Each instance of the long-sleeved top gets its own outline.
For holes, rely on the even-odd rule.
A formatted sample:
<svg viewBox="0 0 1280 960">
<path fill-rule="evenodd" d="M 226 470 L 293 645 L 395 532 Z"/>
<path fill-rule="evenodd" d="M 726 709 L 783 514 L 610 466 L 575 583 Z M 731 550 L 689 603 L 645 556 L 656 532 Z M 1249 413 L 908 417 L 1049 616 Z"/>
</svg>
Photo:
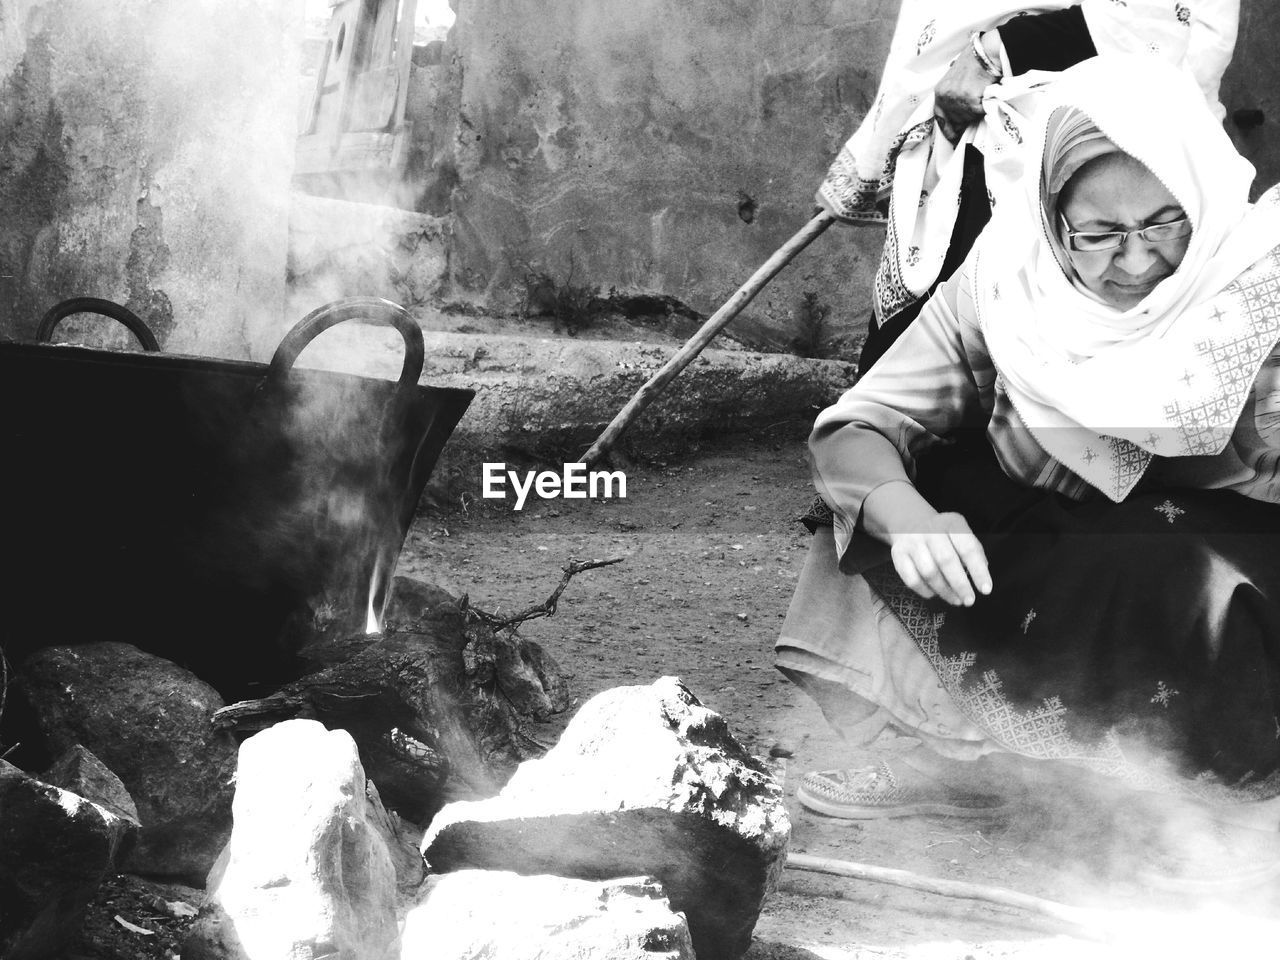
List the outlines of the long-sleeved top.
<svg viewBox="0 0 1280 960">
<path fill-rule="evenodd" d="M 999 27 L 998 31 L 1011 74 L 1017 75 L 1035 69 L 1039 70 L 1058 71 L 1096 55 L 1096 51 L 1080 6 L 1076 5 L 1063 10 L 1017 16 Z"/>
<path fill-rule="evenodd" d="M 836 541 L 842 555 L 853 539 L 866 497 L 883 483 L 913 480 L 917 456 L 962 428 L 983 429 L 1005 474 L 1021 483 L 1081 500 L 1097 493 L 1081 477 L 1052 457 L 1036 442 L 1012 405 L 977 322 L 967 265 L 939 287 L 915 321 L 853 388 L 818 416 L 809 443 L 815 485 L 834 513 Z M 1171 488 L 1232 489 L 1254 498 L 1280 502 L 1280 353 L 1278 349 L 1264 362 L 1228 446 L 1217 456 L 1154 458 L 1147 472 L 1148 480 Z"/>
<path fill-rule="evenodd" d="M 1032 70 L 1060 71 L 1098 54 L 1081 8 L 1078 4 L 1062 10 L 1016 16 L 999 27 L 996 32 L 1000 42 L 1000 59 L 1007 75 L 1016 75 Z M 941 281 L 951 276 L 966 257 L 990 216 L 990 210 L 982 154 L 971 143 L 964 147 L 964 167 L 959 205 L 946 256 L 935 281 L 922 297 L 912 300 L 873 324 L 859 359 L 860 369 L 867 370 L 916 317 L 923 303 Z"/>
</svg>

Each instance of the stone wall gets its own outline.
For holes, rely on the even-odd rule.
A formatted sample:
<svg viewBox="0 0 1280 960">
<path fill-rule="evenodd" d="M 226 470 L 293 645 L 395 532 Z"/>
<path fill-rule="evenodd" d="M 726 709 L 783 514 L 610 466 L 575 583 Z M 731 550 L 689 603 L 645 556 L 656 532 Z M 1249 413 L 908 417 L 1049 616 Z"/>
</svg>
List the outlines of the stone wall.
<svg viewBox="0 0 1280 960">
<path fill-rule="evenodd" d="M 1221 91 L 1221 99 L 1227 111 L 1227 129 L 1240 152 L 1254 164 L 1258 171 L 1254 194 L 1280 181 L 1280 59 L 1275 55 L 1280 43 L 1280 7 L 1268 0 L 1242 0 L 1239 35 L 1232 64 L 1225 75 Z"/>
<path fill-rule="evenodd" d="M 299 5 L 289 0 L 94 0 L 0 0 L 0 335 L 28 337 L 45 309 L 66 297 L 92 294 L 126 304 L 150 323 L 167 351 L 234 357 L 267 356 L 282 332 L 289 190 L 293 161 Z"/>
<path fill-rule="evenodd" d="M 351 295 L 383 297 L 412 310 L 438 301 L 447 270 L 448 221 L 431 215 L 388 206 L 326 198 L 295 192 L 292 197 L 289 221 L 289 288 L 286 314 L 292 324 L 323 304 Z"/>
<path fill-rule="evenodd" d="M 707 314 L 810 216 L 812 193 L 839 144 L 856 126 L 871 102 L 897 13 L 898 0 L 706 0 L 695 5 L 668 0 L 456 0 L 458 20 L 447 44 L 416 55 L 408 109 L 416 130 L 407 205 L 439 218 L 443 248 L 428 244 L 432 263 L 401 272 L 414 278 L 414 295 L 478 302 L 498 311 L 518 309 L 528 290 L 567 285 L 671 297 Z M 224 356 L 266 356 L 291 312 L 284 308 L 289 197 L 300 70 L 294 0 L 68 0 L 64 3 L 0 0 L 0 334 L 27 336 L 44 309 L 68 295 L 98 295 L 126 303 L 155 326 L 166 349 Z M 734 326 L 751 344 L 841 354 L 862 329 L 883 231 L 877 227 L 836 227 L 779 276 Z M 1261 0 L 1244 0 L 1239 47 L 1222 92 L 1231 133 L 1267 186 L 1280 178 L 1279 10 Z"/>
<path fill-rule="evenodd" d="M 455 215 L 449 295 L 503 309 L 519 303 L 529 277 L 541 274 L 557 283 L 670 295 L 708 314 L 807 218 L 814 190 L 839 145 L 857 126 L 874 96 L 899 6 L 897 0 L 707 0 L 696 5 L 668 0 L 563 0 L 547 5 L 518 0 L 456 0 L 458 19 L 440 64 L 431 66 L 434 104 L 416 103 L 420 210 Z M 781 347 L 813 336 L 805 321 L 826 312 L 821 339 L 837 351 L 862 330 L 870 307 L 870 283 L 884 235 L 880 227 L 839 227 L 820 239 L 780 276 L 733 326 Z M 1280 180 L 1280 65 L 1273 54 L 1280 37 L 1280 10 L 1262 0 L 1244 0 L 1237 57 L 1222 90 L 1228 112 L 1261 109 L 1264 120 L 1256 127 L 1229 118 L 1228 128 L 1241 150 L 1258 166 L 1260 186 Z"/>
<path fill-rule="evenodd" d="M 557 283 L 670 295 L 708 314 L 813 213 L 813 193 L 835 151 L 870 105 L 894 24 L 896 0 L 705 0 L 562 0 L 546 5 L 521 0 L 460 0 L 447 54 L 460 105 L 449 150 L 436 145 L 437 177 L 455 184 L 447 201 L 456 218 L 451 294 L 509 306 L 519 300 L 527 277 L 545 273 Z M 750 314 L 784 343 L 809 291 L 836 325 L 866 322 L 869 285 L 884 231 L 874 228 L 841 228 L 820 239 L 751 306 Z"/>
</svg>

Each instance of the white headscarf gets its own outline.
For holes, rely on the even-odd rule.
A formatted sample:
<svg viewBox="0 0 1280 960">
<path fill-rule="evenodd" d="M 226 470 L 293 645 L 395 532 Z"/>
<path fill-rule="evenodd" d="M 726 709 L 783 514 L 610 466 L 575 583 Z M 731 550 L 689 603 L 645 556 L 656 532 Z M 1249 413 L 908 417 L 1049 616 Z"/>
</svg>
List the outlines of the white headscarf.
<svg viewBox="0 0 1280 960">
<path fill-rule="evenodd" d="M 1065 71 L 1052 87 L 1027 142 L 1027 167 L 1040 173 L 1025 177 L 1017 200 L 1001 204 L 975 247 L 972 278 L 978 317 L 995 365 L 1017 412 L 1043 448 L 1114 500 L 1123 500 L 1145 470 L 1152 456 L 1214 455 L 1227 444 L 1260 366 L 1280 337 L 1280 193 L 1271 190 L 1251 209 L 1247 199 L 1254 168 L 1238 155 L 1189 74 L 1148 57 L 1097 57 Z M 1083 153 L 1096 155 L 1113 145 L 1148 167 L 1187 212 L 1194 229 L 1179 267 L 1134 307 L 1120 311 L 1083 291 L 1066 271 L 1055 223 L 1057 194 Z"/>
<path fill-rule="evenodd" d="M 903 0 L 876 99 L 856 131 L 839 152 L 817 194 L 818 203 L 842 220 L 888 222 L 889 229 L 875 290 L 876 315 L 883 321 L 921 296 L 938 280 L 958 211 L 963 145 L 972 142 L 986 157 L 987 187 L 997 201 L 1020 180 L 1021 170 L 1011 161 L 1022 138 L 1021 127 L 1034 110 L 1034 92 L 1057 75 L 1033 72 L 989 86 L 986 100 L 987 120 L 967 129 L 956 148 L 937 135 L 933 117 L 933 90 L 956 57 L 968 55 L 971 32 L 989 30 L 1021 13 L 1060 10 L 1079 2 L 1096 49 L 1103 54 L 1144 54 L 1192 69 L 1207 100 L 1221 117 L 1218 88 L 1235 43 L 1240 0 L 1042 0 L 1030 6 L 1022 0 Z M 893 197 L 887 218 L 883 204 Z"/>
</svg>

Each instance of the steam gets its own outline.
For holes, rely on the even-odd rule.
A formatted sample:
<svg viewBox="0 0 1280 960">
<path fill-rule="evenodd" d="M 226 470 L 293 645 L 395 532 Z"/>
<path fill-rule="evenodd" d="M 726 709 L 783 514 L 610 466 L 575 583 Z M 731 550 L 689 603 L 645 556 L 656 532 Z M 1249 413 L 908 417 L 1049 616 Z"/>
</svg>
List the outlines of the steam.
<svg viewBox="0 0 1280 960">
<path fill-rule="evenodd" d="M 346 116 L 347 132 L 338 134 L 337 91 L 324 96 L 312 129 L 312 109 L 326 52 L 333 58 L 325 76 L 327 89 L 337 82 L 335 71 L 346 73 L 356 52 L 337 53 L 343 37 L 350 52 L 353 5 L 322 0 L 305 0 L 303 62 L 298 109 L 301 137 L 290 216 L 289 315 L 293 321 L 325 303 L 352 295 L 379 296 L 411 308 L 437 299 L 448 274 L 448 227 L 437 217 L 420 212 L 440 173 L 433 170 L 432 155 L 451 138 L 451 112 L 441 105 L 457 93 L 446 76 L 447 57 L 418 55 L 427 45 L 446 40 L 456 17 L 446 0 L 382 0 L 377 16 L 378 37 L 371 70 L 353 75 L 355 101 L 388 107 L 397 101 L 404 112 L 395 131 L 394 153 L 403 168 L 388 167 L 393 161 L 341 162 L 342 150 L 358 147 L 352 139 L 374 136 L 390 150 L 392 126 L 363 130 L 362 124 L 383 123 L 391 114 L 363 112 Z M 404 63 L 394 45 L 386 47 L 385 23 L 392 10 L 397 17 L 412 16 L 412 38 L 416 49 L 407 89 L 390 82 L 385 66 Z"/>
<path fill-rule="evenodd" d="M 1170 911 L 1132 911 L 1124 915 L 1109 916 L 1112 937 L 1107 938 L 1118 948 L 1120 956 L 1159 958 L 1163 960 L 1202 960 L 1207 957 L 1242 957 L 1267 955 L 1280 941 L 1280 924 L 1273 920 L 1245 914 L 1226 904 L 1217 903 Z"/>
<path fill-rule="evenodd" d="M 402 201 L 413 194 L 412 173 L 402 182 L 388 179 L 384 167 L 323 172 L 312 166 L 313 174 L 295 177 L 290 214 L 289 324 L 323 304 L 351 296 L 380 296 L 408 307 L 429 299 L 443 275 L 443 259 L 434 257 L 437 241 L 423 217 Z M 330 378 L 303 378 L 305 386 L 290 412 L 289 433 L 304 449 L 340 451 L 341 463 L 317 462 L 298 492 L 296 515 L 323 518 L 324 523 L 348 532 L 353 548 L 345 555 L 332 557 L 332 603 L 323 607 L 315 626 L 349 635 L 363 628 L 367 635 L 380 633 L 396 557 L 385 540 L 399 510 L 391 491 L 370 490 L 369 484 L 385 473 L 387 463 L 405 456 L 404 438 L 388 437 L 383 420 L 391 409 L 354 396 L 342 399 L 351 388 Z M 390 380 L 399 378 L 404 354 L 403 340 L 394 330 L 352 321 L 325 332 L 306 350 L 295 366 Z M 308 120 L 321 62 L 340 24 L 351 30 L 354 4 L 335 0 L 303 0 L 303 59 L 299 98 L 300 131 Z M 447 0 L 383 0 L 377 16 L 412 16 L 414 44 L 444 40 L 456 17 Z M 363 422 L 341 432 L 342 444 L 327 443 L 335 418 L 349 421 L 353 415 Z M 332 111 L 316 130 L 327 145 L 339 145 Z M 410 96 L 424 96 L 424 78 L 420 73 L 410 87 Z M 364 75 L 363 84 L 385 82 L 381 68 Z M 299 159 L 309 146 L 299 140 Z M 381 47 L 373 56 L 381 58 L 388 52 Z M 419 114 L 433 104 L 417 104 Z"/>
<path fill-rule="evenodd" d="M 415 42 L 434 39 L 444 39 L 443 35 L 453 24 L 456 17 L 447 0 L 417 0 L 415 22 Z M 337 0 L 305 0 L 304 15 L 310 33 L 315 31 L 318 25 L 321 30 L 327 24 Z"/>
</svg>

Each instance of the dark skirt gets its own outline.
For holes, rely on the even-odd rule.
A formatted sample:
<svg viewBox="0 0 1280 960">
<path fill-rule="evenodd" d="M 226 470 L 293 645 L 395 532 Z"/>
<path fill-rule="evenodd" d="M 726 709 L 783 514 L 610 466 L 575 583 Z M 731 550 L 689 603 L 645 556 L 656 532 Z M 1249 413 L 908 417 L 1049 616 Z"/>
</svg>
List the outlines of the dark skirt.
<svg viewBox="0 0 1280 960">
<path fill-rule="evenodd" d="M 928 458 L 921 464 L 918 487 L 936 508 L 963 514 L 985 545 L 994 591 L 967 609 L 920 599 L 905 587 L 889 563 L 865 572 L 868 581 L 902 622 L 963 714 L 1003 748 L 1031 757 L 1077 759 L 1154 787 L 1169 779 L 1193 780 L 1204 794 L 1223 790 L 1237 800 L 1280 794 L 1280 507 L 1227 491 L 1173 490 L 1143 485 L 1120 505 L 1100 497 L 1082 503 L 1022 486 L 1006 478 L 990 455 L 971 446 Z"/>
</svg>

